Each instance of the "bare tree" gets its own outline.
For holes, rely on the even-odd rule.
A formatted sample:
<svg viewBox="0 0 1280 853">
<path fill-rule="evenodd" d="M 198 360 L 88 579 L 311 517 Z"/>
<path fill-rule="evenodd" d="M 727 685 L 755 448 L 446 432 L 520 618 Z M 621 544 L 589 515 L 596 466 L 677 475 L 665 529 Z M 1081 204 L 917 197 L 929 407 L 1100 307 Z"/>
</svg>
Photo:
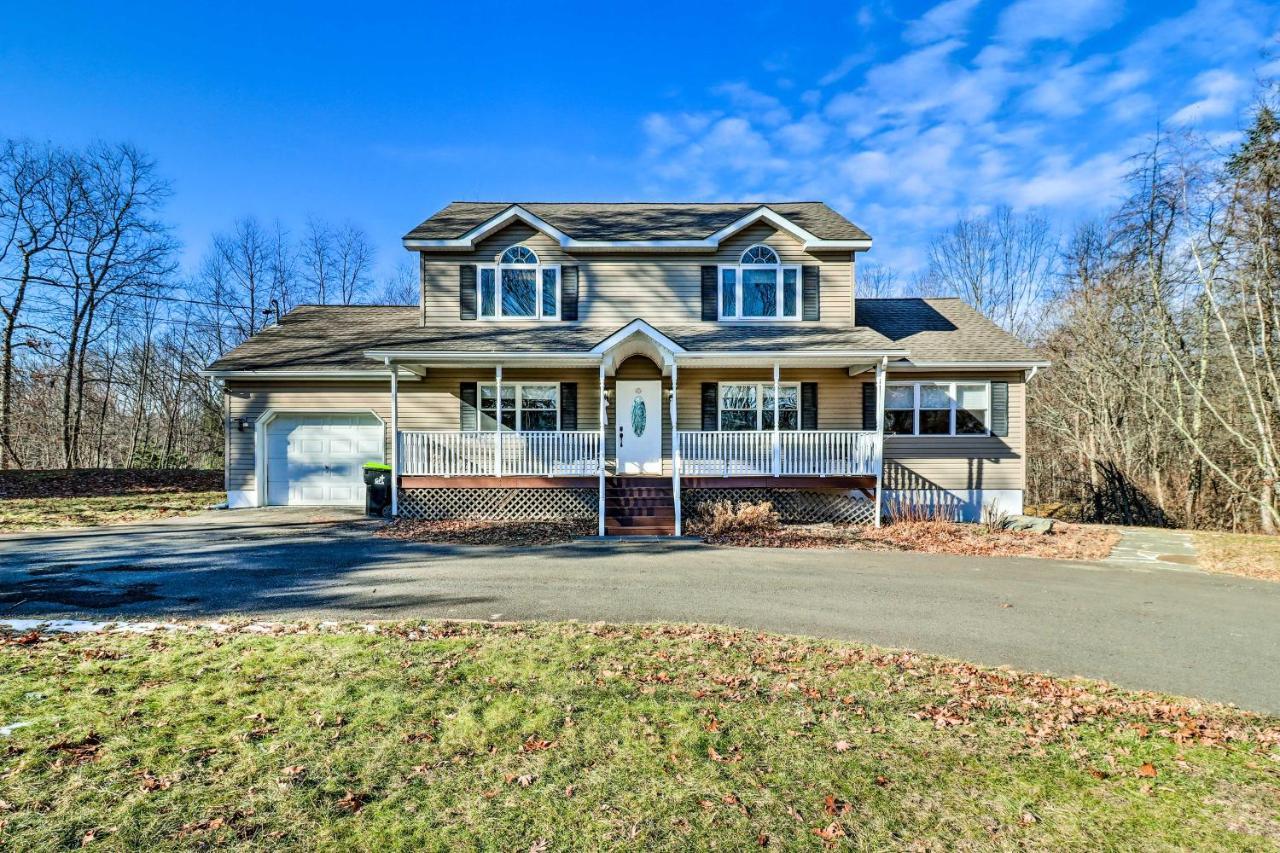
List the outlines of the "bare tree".
<svg viewBox="0 0 1280 853">
<path fill-rule="evenodd" d="M 417 265 L 409 259 L 402 259 L 396 266 L 391 275 L 384 280 L 381 291 L 376 295 L 375 300 L 378 304 L 391 305 L 418 306 L 421 298 L 420 290 L 421 284 Z"/>
<path fill-rule="evenodd" d="M 1016 335 L 1029 340 L 1037 330 L 1044 303 L 1050 295 L 1055 278 L 1054 266 L 1058 250 L 1053 233 L 1046 219 L 1035 214 L 1015 214 L 1010 208 L 1002 206 L 989 216 L 962 219 L 932 241 L 929 247 L 928 281 L 935 288 L 960 297 Z"/>
<path fill-rule="evenodd" d="M 33 340 L 18 341 L 17 334 L 26 328 L 24 311 L 31 288 L 45 281 L 43 274 L 50 253 L 61 234 L 74 208 L 73 186 L 78 182 L 74 160 L 58 150 L 10 140 L 0 150 L 0 310 L 3 321 L 3 340 L 0 346 L 0 457 L 5 468 L 10 465 L 23 466 L 12 441 L 15 364 L 18 346 L 32 346 Z"/>
<path fill-rule="evenodd" d="M 175 268 L 174 253 L 176 245 L 167 228 L 155 215 L 169 193 L 169 185 L 156 174 L 154 162 L 130 145 L 93 145 L 79 158 L 81 165 L 74 187 L 74 207 L 57 247 L 59 276 L 66 282 L 61 302 L 63 319 L 60 329 L 64 346 L 61 375 L 61 441 L 64 465 L 70 468 L 77 460 L 88 374 L 86 368 L 90 348 L 102 330 L 96 326 L 99 313 L 115 299 L 136 297 L 169 288 L 168 278 Z"/>
<path fill-rule="evenodd" d="M 860 262 L 856 268 L 856 296 L 860 298 L 880 298 L 901 296 L 903 289 L 900 285 L 896 272 L 892 268 L 871 262 Z"/>
</svg>

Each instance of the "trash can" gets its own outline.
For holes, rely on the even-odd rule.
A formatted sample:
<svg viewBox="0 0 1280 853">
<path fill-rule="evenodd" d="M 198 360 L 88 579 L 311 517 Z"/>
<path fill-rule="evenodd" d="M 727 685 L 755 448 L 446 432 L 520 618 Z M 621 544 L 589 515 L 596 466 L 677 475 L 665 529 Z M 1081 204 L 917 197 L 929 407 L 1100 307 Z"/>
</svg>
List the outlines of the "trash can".
<svg viewBox="0 0 1280 853">
<path fill-rule="evenodd" d="M 363 475 L 366 486 L 366 515 L 381 517 L 390 504 L 391 498 L 391 467 L 385 464 L 372 462 L 363 464 Z"/>
</svg>

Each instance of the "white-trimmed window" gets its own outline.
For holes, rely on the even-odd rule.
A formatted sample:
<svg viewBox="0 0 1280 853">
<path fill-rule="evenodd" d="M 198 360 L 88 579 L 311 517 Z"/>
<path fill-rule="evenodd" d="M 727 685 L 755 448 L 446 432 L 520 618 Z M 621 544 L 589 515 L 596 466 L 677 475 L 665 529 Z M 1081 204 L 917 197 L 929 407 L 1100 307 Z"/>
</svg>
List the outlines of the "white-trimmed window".
<svg viewBox="0 0 1280 853">
<path fill-rule="evenodd" d="M 505 250 L 496 264 L 477 267 L 477 295 L 478 317 L 490 319 L 558 319 L 560 266 L 541 264 L 535 252 L 526 246 L 515 245 Z"/>
<path fill-rule="evenodd" d="M 558 431 L 560 426 L 559 385 L 547 383 L 504 383 L 502 385 L 502 426 L 504 431 L 525 432 Z M 497 383 L 481 383 L 478 388 L 479 404 L 478 428 L 483 431 L 495 431 L 497 423 Z"/>
<path fill-rule="evenodd" d="M 719 319 L 742 320 L 798 320 L 800 316 L 800 266 L 782 264 L 775 250 L 763 244 L 756 244 L 745 250 L 740 257 L 738 265 L 719 266 Z"/>
<path fill-rule="evenodd" d="M 774 386 L 770 383 L 720 383 L 719 388 L 719 429 L 726 431 L 774 430 Z M 778 401 L 779 430 L 799 430 L 800 385 L 796 383 L 780 383 Z"/>
<path fill-rule="evenodd" d="M 889 435 L 956 436 L 973 435 L 984 436 L 990 434 L 990 382 L 954 382 L 924 381 L 920 382 L 890 382 L 885 387 L 885 433 Z"/>
</svg>

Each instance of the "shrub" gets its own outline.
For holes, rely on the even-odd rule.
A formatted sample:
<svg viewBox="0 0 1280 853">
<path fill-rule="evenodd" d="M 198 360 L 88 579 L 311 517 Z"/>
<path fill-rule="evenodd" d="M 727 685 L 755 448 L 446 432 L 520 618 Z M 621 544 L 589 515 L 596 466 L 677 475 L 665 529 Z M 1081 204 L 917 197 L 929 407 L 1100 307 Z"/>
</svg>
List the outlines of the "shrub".
<svg viewBox="0 0 1280 853">
<path fill-rule="evenodd" d="M 993 501 L 983 505 L 981 515 L 981 522 L 987 533 L 995 533 L 1009 528 L 1013 518 L 1012 514 L 999 508 L 996 503 Z"/>
<path fill-rule="evenodd" d="M 696 525 L 705 535 L 716 536 L 739 534 L 759 534 L 777 530 L 780 526 L 780 519 L 771 502 L 765 501 L 756 503 L 745 501 L 735 503 L 727 500 L 702 505 L 699 510 Z"/>
<path fill-rule="evenodd" d="M 932 522 L 930 521 L 959 522 L 959 507 L 951 504 L 912 501 L 903 496 L 887 501 L 887 516 L 890 524 Z"/>
</svg>

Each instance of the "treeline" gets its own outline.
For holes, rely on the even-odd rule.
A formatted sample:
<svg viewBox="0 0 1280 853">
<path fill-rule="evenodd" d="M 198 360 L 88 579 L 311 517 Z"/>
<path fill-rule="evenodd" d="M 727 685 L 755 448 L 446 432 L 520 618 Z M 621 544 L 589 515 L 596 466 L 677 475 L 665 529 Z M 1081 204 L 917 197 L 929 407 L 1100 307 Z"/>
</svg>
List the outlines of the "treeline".
<svg viewBox="0 0 1280 853">
<path fill-rule="evenodd" d="M 163 211 L 172 189 L 149 157 L 130 145 L 96 144 L 75 150 L 11 139 L 0 146 L 0 468 L 220 466 L 222 456 L 221 399 L 217 388 L 198 373 L 207 363 L 302 302 L 341 303 L 382 301 L 408 305 L 417 301 L 412 264 L 404 263 L 388 281 L 373 281 L 374 249 L 366 233 L 354 225 L 309 220 L 296 237 L 277 222 L 268 226 L 248 217 L 212 239 L 194 276 L 184 277 L 177 266 L 178 246 Z"/>
<path fill-rule="evenodd" d="M 927 272 L 904 288 L 880 268 L 859 274 L 859 295 L 873 292 L 959 295 L 1032 344 L 1053 364 L 1028 386 L 1028 501 L 1034 504 L 1061 503 L 1085 520 L 1278 532 L 1280 522 L 1280 125 L 1270 93 L 1251 114 L 1245 140 L 1225 153 L 1190 135 L 1162 134 L 1135 159 L 1123 200 L 1108 217 L 1080 224 L 1070 235 L 1056 235 L 1041 216 L 1005 210 L 962 220 L 932 241 Z"/>
</svg>

